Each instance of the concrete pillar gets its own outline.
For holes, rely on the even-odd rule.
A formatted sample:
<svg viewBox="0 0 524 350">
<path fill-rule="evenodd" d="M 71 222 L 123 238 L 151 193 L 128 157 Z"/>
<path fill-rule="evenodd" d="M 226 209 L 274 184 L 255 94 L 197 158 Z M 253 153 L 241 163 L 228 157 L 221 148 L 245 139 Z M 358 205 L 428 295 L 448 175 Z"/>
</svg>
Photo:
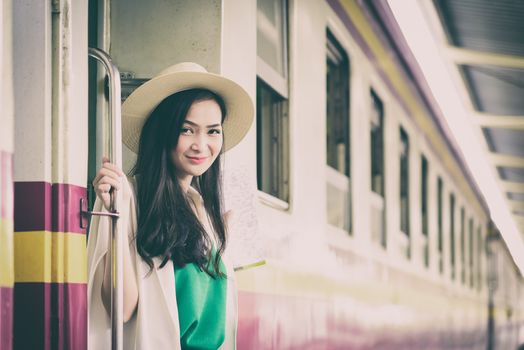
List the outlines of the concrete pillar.
<svg viewBox="0 0 524 350">
<path fill-rule="evenodd" d="M 86 349 L 87 308 L 86 291 L 87 283 L 86 240 L 85 229 L 80 228 L 79 199 L 86 196 L 87 152 L 87 0 L 65 0 L 53 1 L 21 0 L 13 3 L 14 53 L 15 137 L 14 176 L 15 205 L 14 210 L 14 258 L 15 264 L 14 349 Z"/>
<path fill-rule="evenodd" d="M 12 1 L 2 1 L 0 8 L 0 76 L 2 76 L 2 82 L 0 86 L 0 105 L 2 109 L 0 116 L 0 243 L 0 350 L 12 350 L 13 302 L 14 270 L 13 221 L 13 181 L 12 174 L 13 170 L 14 128 L 13 103 L 12 58 Z"/>
</svg>

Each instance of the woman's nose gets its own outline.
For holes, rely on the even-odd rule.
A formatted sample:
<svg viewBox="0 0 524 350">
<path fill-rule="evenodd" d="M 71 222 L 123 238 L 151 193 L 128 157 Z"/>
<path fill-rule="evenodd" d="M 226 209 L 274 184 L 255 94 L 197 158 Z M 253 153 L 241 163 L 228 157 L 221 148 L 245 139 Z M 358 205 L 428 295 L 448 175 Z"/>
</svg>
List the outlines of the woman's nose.
<svg viewBox="0 0 524 350">
<path fill-rule="evenodd" d="M 204 137 L 200 135 L 195 135 L 193 142 L 191 146 L 191 149 L 196 150 L 203 150 L 205 145 L 205 137 Z"/>
</svg>

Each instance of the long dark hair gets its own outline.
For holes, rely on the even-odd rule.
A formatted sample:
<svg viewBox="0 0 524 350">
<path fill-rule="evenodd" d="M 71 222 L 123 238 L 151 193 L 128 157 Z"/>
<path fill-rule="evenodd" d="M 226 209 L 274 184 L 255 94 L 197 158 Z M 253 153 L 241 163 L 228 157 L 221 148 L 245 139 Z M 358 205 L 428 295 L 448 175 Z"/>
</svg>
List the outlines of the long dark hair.
<svg viewBox="0 0 524 350">
<path fill-rule="evenodd" d="M 187 195 L 183 190 L 176 176 L 176 170 L 171 160 L 171 153 L 178 143 L 180 132 L 188 112 L 193 103 L 205 100 L 213 100 L 217 102 L 222 112 L 222 124 L 226 116 L 226 108 L 223 99 L 218 95 L 206 89 L 190 89 L 173 94 L 163 100 L 154 110 L 146 120 L 141 133 L 137 161 L 131 173 L 137 175 L 138 226 L 136 240 L 138 253 L 151 269 L 153 268 L 153 257 L 162 258 L 161 268 L 171 259 L 176 267 L 182 267 L 189 263 L 194 263 L 202 270 L 212 277 L 225 277 L 224 273 L 219 269 L 221 256 L 225 249 L 227 238 L 222 213 L 221 172 L 221 154 L 217 157 L 209 169 L 200 176 L 193 178 L 192 184 L 202 196 L 205 209 L 217 239 L 216 253 L 213 260 L 211 248 L 212 243 L 204 227 L 192 209 Z M 212 261 L 212 268 L 208 265 Z"/>
</svg>

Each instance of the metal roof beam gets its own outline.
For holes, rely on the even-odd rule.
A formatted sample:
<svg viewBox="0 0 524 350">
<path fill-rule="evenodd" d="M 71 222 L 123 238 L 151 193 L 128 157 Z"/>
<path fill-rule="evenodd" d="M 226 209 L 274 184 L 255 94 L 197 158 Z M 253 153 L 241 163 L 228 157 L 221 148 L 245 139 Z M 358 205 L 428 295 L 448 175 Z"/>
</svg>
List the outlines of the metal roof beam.
<svg viewBox="0 0 524 350">
<path fill-rule="evenodd" d="M 474 121 L 481 127 L 497 128 L 514 129 L 524 130 L 524 116 L 510 116 L 490 114 L 484 113 L 474 112 Z"/>
<path fill-rule="evenodd" d="M 516 211 L 524 211 L 524 201 L 510 200 L 508 200 L 509 205 L 511 209 L 511 210 Z"/>
<path fill-rule="evenodd" d="M 524 193 L 524 182 L 520 182 L 506 181 L 501 180 L 500 183 L 502 188 L 507 192 Z"/>
<path fill-rule="evenodd" d="M 502 67 L 524 69 L 524 58 L 521 56 L 517 56 L 485 52 L 461 48 L 454 46 L 447 46 L 445 49 L 446 55 L 453 61 L 458 64 L 479 65 L 488 65 Z"/>
<path fill-rule="evenodd" d="M 524 157 L 513 156 L 504 154 L 491 152 L 489 155 L 490 160 L 492 161 L 495 166 L 508 167 L 513 167 L 517 168 L 520 167 L 524 167 Z"/>
</svg>

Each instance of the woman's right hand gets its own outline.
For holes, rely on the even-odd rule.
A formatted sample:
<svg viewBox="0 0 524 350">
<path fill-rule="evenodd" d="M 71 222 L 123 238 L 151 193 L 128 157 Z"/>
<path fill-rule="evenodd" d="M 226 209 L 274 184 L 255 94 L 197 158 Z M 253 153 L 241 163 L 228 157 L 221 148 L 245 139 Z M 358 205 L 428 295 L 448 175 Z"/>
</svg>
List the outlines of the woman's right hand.
<svg viewBox="0 0 524 350">
<path fill-rule="evenodd" d="M 127 322 L 134 316 L 138 303 L 138 290 L 136 278 L 133 266 L 134 264 L 134 257 L 131 253 L 135 248 L 129 244 L 128 238 L 129 233 L 125 228 L 123 232 L 119 232 L 123 240 L 124 249 L 123 254 L 123 321 Z M 120 190 L 122 187 L 122 178 L 125 176 L 121 169 L 115 165 L 110 163 L 108 157 L 103 157 L 102 162 L 102 166 L 92 183 L 97 196 L 102 202 L 106 209 L 110 211 L 110 191 L 113 189 Z M 111 313 L 111 273 L 112 269 L 110 254 L 104 254 L 104 269 L 102 285 L 100 290 L 103 305 L 109 316 Z M 113 239 L 108 234 L 107 239 Z M 129 228 L 126 224 L 124 227 Z"/>
<path fill-rule="evenodd" d="M 121 179 L 124 174 L 117 166 L 109 162 L 109 159 L 106 157 L 102 157 L 102 167 L 99 171 L 92 183 L 93 186 L 98 198 L 101 200 L 104 206 L 108 210 L 110 210 L 110 192 L 113 188 L 117 190 L 121 190 Z"/>
</svg>

